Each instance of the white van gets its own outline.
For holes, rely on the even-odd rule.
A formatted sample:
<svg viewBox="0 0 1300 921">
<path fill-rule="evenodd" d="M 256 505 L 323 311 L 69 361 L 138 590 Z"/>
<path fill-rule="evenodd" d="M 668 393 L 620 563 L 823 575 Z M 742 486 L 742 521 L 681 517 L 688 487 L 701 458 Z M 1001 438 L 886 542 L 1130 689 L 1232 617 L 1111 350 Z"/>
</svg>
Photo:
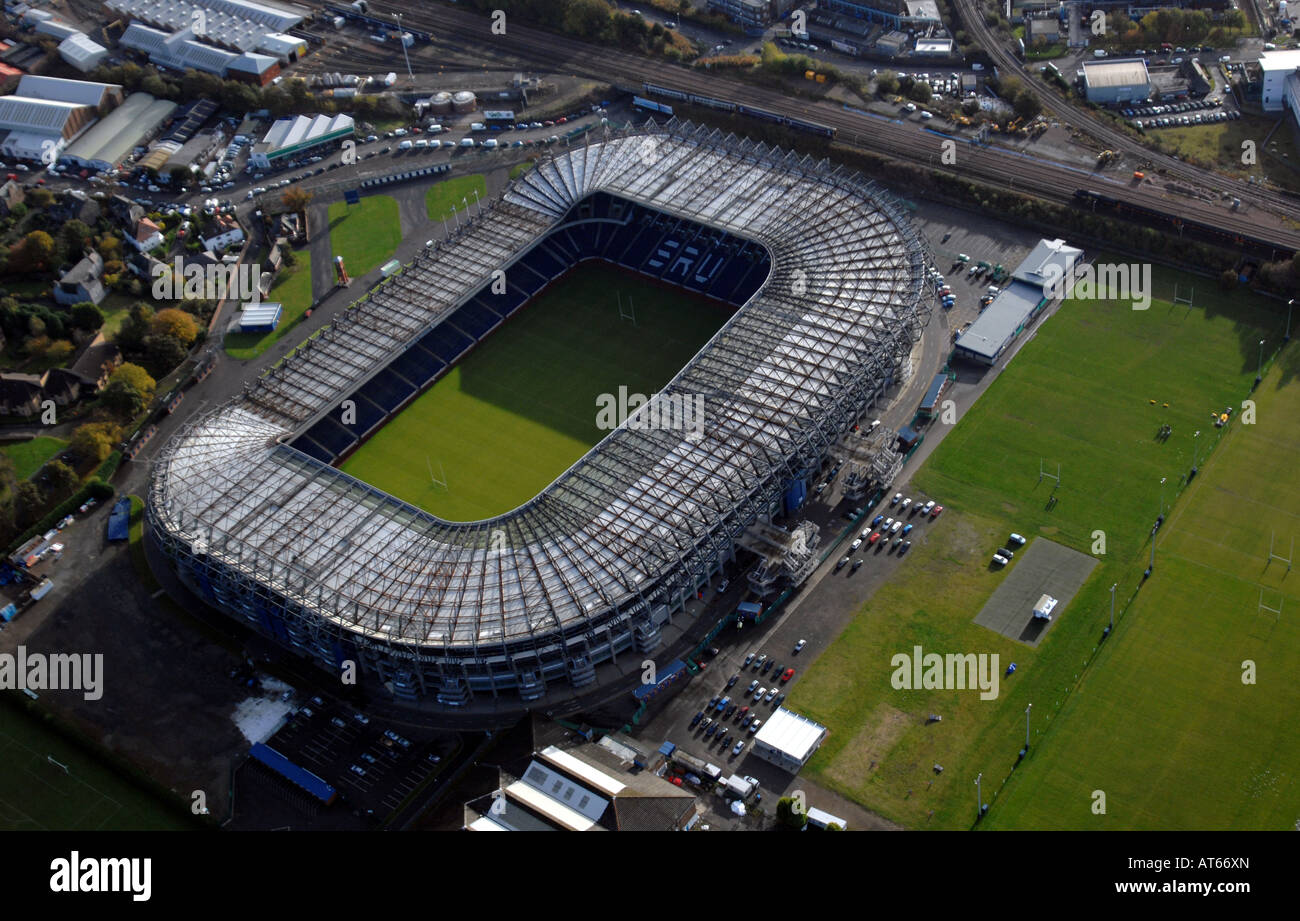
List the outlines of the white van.
<svg viewBox="0 0 1300 921">
<path fill-rule="evenodd" d="M 443 132 L 443 125 L 432 122 L 426 127 L 426 133 L 431 134 L 437 134 Z"/>
<path fill-rule="evenodd" d="M 414 146 L 412 140 L 404 140 L 399 143 L 398 148 L 400 150 L 409 150 Z"/>
<path fill-rule="evenodd" d="M 459 146 L 463 148 L 471 148 L 475 146 L 475 142 L 473 138 L 466 137 L 460 140 Z"/>
<path fill-rule="evenodd" d="M 484 124 L 479 122 L 475 122 L 471 124 L 471 131 L 480 132 L 488 130 Z"/>
<path fill-rule="evenodd" d="M 481 147 L 491 149 L 498 147 L 498 142 L 495 138 L 491 138 L 483 141 Z"/>
</svg>

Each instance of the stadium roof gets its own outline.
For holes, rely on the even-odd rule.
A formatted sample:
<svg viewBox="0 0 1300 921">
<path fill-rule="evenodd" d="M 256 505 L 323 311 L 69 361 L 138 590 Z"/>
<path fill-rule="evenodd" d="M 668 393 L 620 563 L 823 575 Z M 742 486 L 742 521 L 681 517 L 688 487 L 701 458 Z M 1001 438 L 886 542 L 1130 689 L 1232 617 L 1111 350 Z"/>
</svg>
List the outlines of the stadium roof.
<svg viewBox="0 0 1300 921">
<path fill-rule="evenodd" d="M 175 102 L 156 98 L 146 93 L 134 93 L 124 103 L 99 122 L 66 149 L 62 157 L 88 167 L 107 168 L 118 164 L 139 143 L 149 137 L 177 106 Z"/>
<path fill-rule="evenodd" d="M 804 762 L 820 743 L 826 732 L 826 728 L 812 720 L 780 706 L 764 723 L 755 737 L 755 743 L 761 743 L 771 748 L 784 753 L 794 761 Z"/>
<path fill-rule="evenodd" d="M 911 351 L 931 308 L 923 290 L 928 251 L 892 198 L 856 173 L 709 129 L 672 123 L 600 135 L 561 151 L 513 181 L 499 199 L 447 241 L 425 249 L 406 267 L 229 403 L 191 420 L 155 461 L 149 495 L 151 520 L 175 553 L 202 555 L 202 566 L 224 566 L 292 601 L 295 616 L 369 643 L 440 650 L 481 660 L 558 643 L 640 616 L 686 586 L 686 559 L 713 554 L 769 505 L 795 465 L 846 430 L 865 397 Z M 766 282 L 661 393 L 711 395 L 704 432 L 620 426 L 525 506 L 488 521 L 453 524 L 414 508 L 285 444 L 474 295 L 494 269 L 511 266 L 582 200 L 600 191 L 756 241 L 771 255 Z"/>
<path fill-rule="evenodd" d="M 1149 84 L 1149 77 L 1145 60 L 1141 59 L 1124 60 L 1084 61 L 1083 66 L 1086 84 L 1091 88 L 1106 88 Z"/>
</svg>

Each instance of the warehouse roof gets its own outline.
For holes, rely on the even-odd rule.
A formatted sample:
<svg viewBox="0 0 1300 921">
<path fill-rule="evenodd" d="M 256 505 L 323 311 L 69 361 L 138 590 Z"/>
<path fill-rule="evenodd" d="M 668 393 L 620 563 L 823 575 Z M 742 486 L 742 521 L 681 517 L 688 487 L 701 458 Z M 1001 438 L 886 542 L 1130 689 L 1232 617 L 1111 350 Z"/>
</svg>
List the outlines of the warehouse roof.
<svg viewBox="0 0 1300 921">
<path fill-rule="evenodd" d="M 1300 49 L 1267 51 L 1260 54 L 1259 63 L 1263 72 L 1272 72 L 1282 70 L 1293 70 L 1300 67 Z"/>
<path fill-rule="evenodd" d="M 1087 85 L 1092 88 L 1104 88 L 1145 84 L 1150 82 L 1145 60 L 1140 59 L 1084 62 L 1083 68 Z"/>
<path fill-rule="evenodd" d="M 86 165 L 99 164 L 113 165 L 121 161 L 131 149 L 155 130 L 178 105 L 174 102 L 156 98 L 146 93 L 134 93 L 122 105 L 95 125 L 68 148 L 63 156 Z"/>
<path fill-rule="evenodd" d="M 120 85 L 36 75 L 25 75 L 20 80 L 14 95 L 52 101 L 60 101 L 92 106 L 97 106 L 103 101 L 105 94 L 121 90 Z"/>
<path fill-rule="evenodd" d="M 75 66 L 80 63 L 91 61 L 96 57 L 107 53 L 107 49 L 96 43 L 83 33 L 76 32 L 63 40 L 58 47 L 58 51 L 64 59 Z"/>
<path fill-rule="evenodd" d="M 35 131 L 39 133 L 58 134 L 71 116 L 84 106 L 78 104 L 62 101 L 35 99 L 18 96 L 0 97 L 0 129 Z"/>
<path fill-rule="evenodd" d="M 265 34 L 285 32 L 304 21 L 302 16 L 269 4 L 238 0 L 106 0 L 106 6 L 140 20 L 174 31 L 187 30 L 197 22 L 202 23 L 202 37 L 211 42 L 242 50 L 252 49 Z"/>
</svg>

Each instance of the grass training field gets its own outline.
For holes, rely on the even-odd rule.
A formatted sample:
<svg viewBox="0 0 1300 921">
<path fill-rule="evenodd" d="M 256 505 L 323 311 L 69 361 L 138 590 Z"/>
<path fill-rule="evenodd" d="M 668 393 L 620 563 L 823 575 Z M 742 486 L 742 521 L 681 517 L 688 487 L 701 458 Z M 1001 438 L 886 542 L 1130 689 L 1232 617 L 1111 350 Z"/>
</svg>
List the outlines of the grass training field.
<svg viewBox="0 0 1300 921">
<path fill-rule="evenodd" d="M 254 358 L 293 330 L 312 303 L 312 266 L 310 249 L 294 252 L 295 264 L 282 270 L 270 290 L 267 301 L 282 303 L 281 321 L 275 330 L 268 332 L 231 332 L 225 336 L 224 345 L 228 354 L 235 358 L 243 360 Z"/>
<path fill-rule="evenodd" d="M 629 393 L 651 394 L 665 386 L 729 317 L 725 309 L 682 292 L 664 289 L 601 263 L 584 263 L 524 307 L 446 375 L 393 419 L 341 466 L 344 471 L 450 521 L 472 521 L 508 512 L 536 495 L 607 433 L 597 429 L 597 396 L 627 386 Z M 617 296 L 634 305 L 636 324 L 620 319 Z M 446 490 L 430 481 L 429 467 L 442 480 L 445 472 Z"/>
<path fill-rule="evenodd" d="M 0 446 L 0 452 L 7 456 L 14 464 L 16 477 L 20 480 L 27 479 L 35 473 L 50 459 L 67 447 L 68 441 L 56 437 L 38 436 L 27 441 L 10 443 Z"/>
<path fill-rule="evenodd" d="M 1176 275 L 1155 268 L 1155 301 L 1148 311 L 1133 311 L 1127 303 L 1069 301 L 1043 325 L 914 477 L 912 493 L 935 498 L 949 509 L 941 519 L 921 527 L 904 576 L 884 586 L 793 689 L 791 706 L 831 727 L 830 737 L 805 770 L 815 779 L 896 821 L 915 828 L 970 828 L 976 814 L 975 777 L 982 772 L 983 802 L 993 804 L 984 826 L 1006 828 L 1290 827 L 1300 815 L 1300 789 L 1291 767 L 1300 762 L 1300 741 L 1285 728 L 1300 714 L 1300 696 L 1286 677 L 1300 667 L 1296 629 L 1255 614 L 1261 577 L 1297 596 L 1300 572 L 1283 583 L 1276 563 L 1263 574 L 1269 532 L 1300 533 L 1300 480 L 1288 475 L 1300 440 L 1295 358 L 1285 354 L 1260 388 L 1257 425 L 1242 425 L 1241 406 L 1255 376 L 1260 338 L 1270 353 L 1281 341 L 1281 316 L 1244 293 L 1225 294 L 1197 279 L 1195 309 L 1168 303 Z M 1012 530 L 1097 555 L 1099 566 L 1034 649 L 974 624 L 972 619 L 1006 575 L 989 567 L 989 557 Z M 994 654 L 1018 671 L 1000 679 L 1000 696 L 984 702 L 976 691 L 894 690 L 891 657 L 917 645 L 926 652 Z M 1143 587 L 1150 529 L 1161 503 L 1161 477 L 1172 513 L 1158 536 L 1156 569 Z M 1037 483 L 1040 459 L 1063 476 L 1055 507 L 1047 509 L 1052 482 Z M 1118 584 L 1116 634 L 1102 643 L 1112 584 Z M 1195 442 L 1201 470 L 1181 498 L 1176 494 L 1191 464 Z M 1210 412 L 1235 406 L 1235 419 L 1225 430 L 1213 427 Z M 1031 749 L 1019 768 L 1014 767 L 1026 736 L 1026 709 L 1030 704 Z M 1258 664 L 1258 684 L 1241 685 L 1242 661 Z M 1091 812 L 1097 789 L 1108 793 L 1106 815 Z M 1165 442 L 1155 437 L 1162 422 L 1174 429 Z"/>
<path fill-rule="evenodd" d="M 479 201 L 485 202 L 487 197 L 485 177 L 480 174 L 456 177 L 436 183 L 426 191 L 425 199 L 428 218 L 433 221 L 439 221 L 446 217 L 451 217 L 454 212 L 464 210 L 475 203 L 474 192 L 478 191 Z M 467 205 L 461 203 L 463 199 L 467 201 Z"/>
<path fill-rule="evenodd" d="M 343 256 L 347 271 L 353 279 L 359 279 L 393 257 L 402 237 L 398 202 L 389 195 L 364 196 L 357 205 L 350 205 L 343 201 L 330 203 L 328 211 L 330 239 L 333 256 Z"/>
<path fill-rule="evenodd" d="M 79 831 L 112 830 L 179 830 L 195 828 L 179 812 L 113 772 L 24 710 L 18 702 L 0 702 L 0 762 L 6 767 L 0 774 L 0 831 L 60 830 Z M 68 768 L 67 772 L 48 761 L 50 757 Z"/>
</svg>

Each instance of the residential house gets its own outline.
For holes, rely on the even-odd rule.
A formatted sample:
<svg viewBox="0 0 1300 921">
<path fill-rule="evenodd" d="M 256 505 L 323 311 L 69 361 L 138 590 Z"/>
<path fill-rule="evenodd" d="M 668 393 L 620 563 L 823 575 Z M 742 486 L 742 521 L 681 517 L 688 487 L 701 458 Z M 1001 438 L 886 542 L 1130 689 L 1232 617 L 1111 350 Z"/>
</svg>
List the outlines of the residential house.
<svg viewBox="0 0 1300 921">
<path fill-rule="evenodd" d="M 104 268 L 103 259 L 92 249 L 74 266 L 63 273 L 54 287 L 53 296 L 57 303 L 68 305 L 88 301 L 97 305 L 103 301 L 107 292 L 101 280 Z"/>
<path fill-rule="evenodd" d="M 114 370 L 122 364 L 123 359 L 118 347 L 104 338 L 101 331 L 71 366 L 71 371 L 75 373 L 84 381 L 88 381 L 95 392 L 103 387 Z"/>
<path fill-rule="evenodd" d="M 163 244 L 164 240 L 161 228 L 146 216 L 137 222 L 134 234 L 129 239 L 130 244 L 141 252 L 149 252 Z"/>
<path fill-rule="evenodd" d="M 43 394 L 40 377 L 36 375 L 11 372 L 0 373 L 0 415 L 16 415 L 29 417 L 39 413 Z"/>
<path fill-rule="evenodd" d="M 232 216 L 225 214 L 217 214 L 214 219 L 211 226 L 206 235 L 202 237 L 201 241 L 206 249 L 214 252 L 218 252 L 233 244 L 242 243 L 245 238 L 244 231 Z"/>
</svg>

